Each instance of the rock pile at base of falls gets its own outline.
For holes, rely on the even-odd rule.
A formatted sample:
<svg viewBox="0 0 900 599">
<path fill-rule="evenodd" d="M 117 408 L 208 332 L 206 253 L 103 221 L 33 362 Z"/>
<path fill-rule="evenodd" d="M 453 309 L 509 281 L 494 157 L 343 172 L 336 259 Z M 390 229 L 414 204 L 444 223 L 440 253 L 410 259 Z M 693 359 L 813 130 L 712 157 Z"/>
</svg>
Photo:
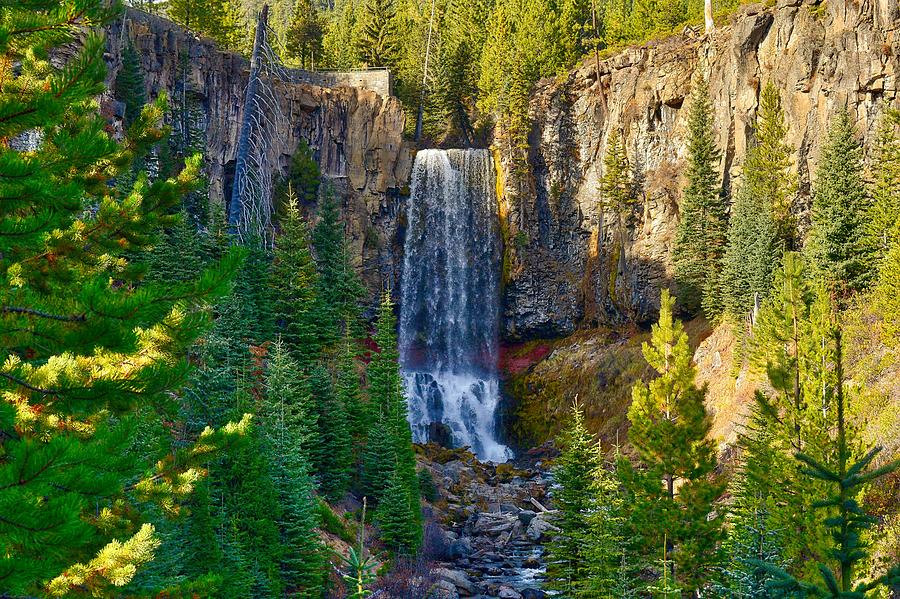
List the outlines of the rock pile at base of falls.
<svg viewBox="0 0 900 599">
<path fill-rule="evenodd" d="M 438 596 L 444 599 L 471 598 L 538 599 L 549 596 L 541 589 L 545 570 L 544 545 L 557 529 L 552 523 L 553 511 L 546 508 L 550 480 L 542 461 L 534 459 L 499 465 L 480 463 L 466 450 L 447 450 L 431 444 L 425 448 L 426 459 L 420 459 L 420 466 L 427 468 L 432 475 L 441 498 L 434 505 L 433 517 L 440 525 L 446 548 L 445 555 L 432 572 L 437 579 Z"/>
</svg>

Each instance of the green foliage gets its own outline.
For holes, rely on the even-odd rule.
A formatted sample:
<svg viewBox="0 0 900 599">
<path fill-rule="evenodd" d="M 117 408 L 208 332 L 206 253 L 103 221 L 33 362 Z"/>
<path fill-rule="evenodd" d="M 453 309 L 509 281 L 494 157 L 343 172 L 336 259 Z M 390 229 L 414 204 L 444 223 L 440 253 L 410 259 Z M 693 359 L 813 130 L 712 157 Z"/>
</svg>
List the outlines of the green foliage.
<svg viewBox="0 0 900 599">
<path fill-rule="evenodd" d="M 875 137 L 870 170 L 871 174 L 868 190 L 871 201 L 864 223 L 864 238 L 866 243 L 873 252 L 876 265 L 884 258 L 900 236 L 900 140 L 898 140 L 897 131 L 900 124 L 900 112 L 886 105 L 879 121 Z"/>
<path fill-rule="evenodd" d="M 631 525 L 647 557 L 658 550 L 666 540 L 674 545 L 675 576 L 679 585 L 686 589 L 700 589 L 711 579 L 716 562 L 716 547 L 721 535 L 722 518 L 714 515 L 713 503 L 720 495 L 723 487 L 713 476 L 716 466 L 716 450 L 708 435 L 711 423 L 704 404 L 706 388 L 697 388 L 694 382 L 696 375 L 687 336 L 680 322 L 672 318 L 673 299 L 663 290 L 659 323 L 653 327 L 651 342 L 643 345 L 644 357 L 659 375 L 647 384 L 639 383 L 633 388 L 633 400 L 627 414 L 630 422 L 629 438 L 644 468 L 629 475 L 630 492 L 634 495 Z"/>
<path fill-rule="evenodd" d="M 315 70 L 317 61 L 321 61 L 323 50 L 322 46 L 323 28 L 322 18 L 316 5 L 312 0 L 295 0 L 292 17 L 285 38 L 285 48 L 287 57 L 301 68 Z"/>
<path fill-rule="evenodd" d="M 344 233 L 344 224 L 340 221 L 337 202 L 333 193 L 327 189 L 320 200 L 318 215 L 319 219 L 313 230 L 312 238 L 317 267 L 319 273 L 316 295 L 318 302 L 319 342 L 325 350 L 330 350 L 346 333 L 354 333 L 358 331 L 360 315 L 359 301 L 365 295 L 365 291 L 354 268 L 351 263 Z"/>
<path fill-rule="evenodd" d="M 744 185 L 749 193 L 771 211 L 776 228 L 779 245 L 786 250 L 798 249 L 799 240 L 795 216 L 793 212 L 793 202 L 796 191 L 796 178 L 792 172 L 791 156 L 792 148 L 786 144 L 787 129 L 780 93 L 770 80 L 764 88 L 760 96 L 759 110 L 755 127 L 755 136 L 754 145 L 748 150 L 744 166 Z"/>
<path fill-rule="evenodd" d="M 357 43 L 358 52 L 364 63 L 370 67 L 390 67 L 394 65 L 397 59 L 401 39 L 395 24 L 397 13 L 394 0 L 366 0 L 363 16 L 363 24 Z"/>
<path fill-rule="evenodd" d="M 0 147 L 0 188 L 5 199 L 0 214 L 0 271 L 2 275 L 2 400 L 0 404 L 0 511 L 4 516 L 0 525 L 0 586 L 12 594 L 70 596 L 108 593 L 129 581 L 153 556 L 160 542 L 146 519 L 152 510 L 174 515 L 203 474 L 202 465 L 248 430 L 250 417 L 219 430 L 205 429 L 199 439 L 185 438 L 176 446 L 171 430 L 149 425 L 176 411 L 175 393 L 186 378 L 185 350 L 206 327 L 206 304 L 226 291 L 240 256 L 236 253 L 190 280 L 165 284 L 140 283 L 147 266 L 140 258 L 155 243 L 157 230 L 174 222 L 170 216 L 198 173 L 199 158 L 191 159 L 178 177 L 150 182 L 142 175 L 129 188 L 113 184 L 161 139 L 164 98 L 144 109 L 131 126 L 126 143 L 120 144 L 108 136 L 93 98 L 104 90 L 103 41 L 96 30 L 116 13 L 104 3 L 83 1 L 74 10 L 69 4 L 50 1 L 39 7 L 15 2 L 0 7 L 0 51 L 3 55 L 1 136 L 8 141 L 37 128 L 38 140 L 29 152 L 16 151 L 9 143 Z M 48 53 L 76 38 L 78 42 L 62 68 L 49 61 Z M 131 440 L 138 429 L 154 437 L 136 448 Z"/>
<path fill-rule="evenodd" d="M 818 565 L 819 581 L 812 582 L 792 575 L 782 569 L 767 563 L 759 564 L 775 578 L 766 586 L 778 597 L 826 597 L 847 599 L 864 597 L 881 588 L 887 589 L 900 583 L 900 565 L 893 565 L 886 574 L 869 580 L 858 567 L 868 554 L 861 535 L 876 523 L 877 519 L 863 510 L 858 501 L 865 486 L 889 474 L 900 467 L 900 462 L 895 461 L 876 469 L 869 468 L 881 449 L 877 447 L 867 452 L 861 459 L 853 461 L 853 443 L 846 419 L 847 389 L 843 371 L 841 328 L 834 323 L 826 335 L 834 360 L 831 364 L 834 385 L 824 389 L 825 399 L 834 405 L 835 433 L 829 459 L 821 460 L 805 452 L 795 454 L 802 467 L 801 474 L 814 480 L 826 491 L 813 505 L 822 515 L 821 524 L 829 530 L 833 541 L 827 555 L 831 561 L 821 560 Z"/>
<path fill-rule="evenodd" d="M 842 298 L 865 287 L 871 273 L 872 253 L 867 250 L 863 233 L 864 220 L 868 210 L 868 200 L 863 177 L 862 148 L 856 137 L 854 127 L 846 110 L 841 110 L 832 123 L 817 165 L 815 182 L 813 188 L 812 225 L 804 249 L 813 275 L 823 280 L 832 292 Z"/>
<path fill-rule="evenodd" d="M 301 367 L 308 368 L 318 356 L 321 350 L 319 331 L 319 316 L 317 298 L 318 273 L 310 249 L 307 225 L 300 214 L 295 197 L 291 193 L 288 198 L 286 212 L 275 240 L 274 255 L 269 276 L 273 289 L 273 306 L 275 325 L 287 349 L 299 360 Z"/>
<path fill-rule="evenodd" d="M 116 98 L 125 104 L 124 121 L 126 128 L 131 126 L 139 117 L 146 102 L 146 96 L 145 85 L 140 60 L 130 39 L 128 39 L 122 52 L 122 63 L 115 80 L 114 87 L 114 93 Z"/>
<path fill-rule="evenodd" d="M 343 497 L 349 487 L 350 479 L 350 469 L 352 462 L 352 442 L 347 426 L 347 417 L 344 405 L 335 393 L 330 374 L 322 365 L 312 367 L 310 374 L 310 384 L 318 416 L 319 440 L 316 468 L 319 481 L 319 488 L 323 496 L 331 500 L 337 500 Z"/>
<path fill-rule="evenodd" d="M 242 8 L 237 0 L 168 0 L 166 4 L 166 16 L 170 19 L 197 33 L 207 36 L 215 41 L 222 47 L 229 50 L 248 52 L 250 45 L 250 37 Z"/>
<path fill-rule="evenodd" d="M 754 403 L 747 422 L 739 433 L 738 446 L 741 450 L 739 469 L 729 488 L 733 501 L 728 516 L 728 532 L 722 551 L 727 557 L 721 582 L 716 587 L 717 591 L 730 596 L 765 599 L 771 597 L 766 585 L 773 577 L 759 566 L 760 562 L 782 568 L 788 566 L 782 554 L 789 523 L 782 517 L 786 515 L 780 501 L 791 472 L 788 453 L 778 443 L 775 424 L 758 403 Z"/>
<path fill-rule="evenodd" d="M 418 505 L 418 491 L 412 496 L 407 482 L 399 466 L 393 472 L 379 504 L 376 516 L 382 539 L 386 547 L 396 554 L 408 555 L 413 554 L 421 541 L 421 526 L 410 513 L 410 507 L 413 501 Z"/>
<path fill-rule="evenodd" d="M 588 570 L 587 554 L 594 541 L 592 528 L 589 524 L 589 515 L 593 508 L 594 475 L 601 466 L 594 440 L 585 427 L 583 411 L 576 402 L 572 407 L 571 422 L 560 440 L 561 452 L 554 469 L 554 480 L 559 486 L 554 496 L 554 504 L 558 512 L 553 522 L 559 529 L 559 534 L 549 546 L 549 554 L 547 575 L 552 587 L 568 596 L 578 596 L 575 590 L 586 577 Z"/>
<path fill-rule="evenodd" d="M 708 82 L 703 74 L 697 74 L 691 96 L 691 106 L 688 119 L 688 162 L 684 173 L 687 181 L 680 209 L 680 216 L 673 249 L 673 260 L 679 300 L 691 313 L 696 313 L 701 307 L 708 318 L 716 318 L 722 310 L 719 286 L 719 276 L 725 251 L 728 217 L 717 170 L 721 153 L 715 144 Z"/>
<path fill-rule="evenodd" d="M 774 435 L 773 444 L 788 456 L 802 451 L 818 460 L 827 460 L 831 449 L 828 434 L 833 424 L 829 419 L 833 406 L 830 398 L 837 381 L 830 366 L 836 358 L 833 345 L 827 342 L 834 329 L 831 306 L 823 289 L 811 286 L 805 278 L 803 261 L 796 253 L 789 252 L 784 255 L 783 267 L 776 278 L 773 294 L 760 311 L 751 345 L 750 363 L 765 372 L 773 392 L 769 394 L 757 393 L 757 400 L 763 407 Z M 788 468 L 778 474 L 784 475 L 778 486 L 792 491 L 774 495 L 778 508 L 771 508 L 776 527 L 787 529 L 783 544 L 783 558 L 790 564 L 821 557 L 827 544 L 826 532 L 816 519 L 812 504 L 813 498 L 821 495 L 821 485 L 814 480 L 801 475 L 797 469 Z M 769 473 L 769 480 L 773 479 L 776 473 Z"/>
<path fill-rule="evenodd" d="M 276 209 L 282 218 L 286 212 L 293 196 L 298 205 L 309 204 L 317 200 L 321 183 L 321 172 L 312 150 L 305 140 L 301 140 L 292 158 L 288 173 L 284 180 L 280 182 L 275 194 L 279 199 Z"/>
</svg>

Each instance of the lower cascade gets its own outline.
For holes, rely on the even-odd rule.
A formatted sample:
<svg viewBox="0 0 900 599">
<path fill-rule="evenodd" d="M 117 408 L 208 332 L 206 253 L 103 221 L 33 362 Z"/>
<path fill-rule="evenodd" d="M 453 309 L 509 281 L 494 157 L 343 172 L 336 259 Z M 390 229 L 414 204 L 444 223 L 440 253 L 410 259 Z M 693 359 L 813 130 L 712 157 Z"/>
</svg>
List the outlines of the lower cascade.
<svg viewBox="0 0 900 599">
<path fill-rule="evenodd" d="M 454 447 L 468 446 L 483 461 L 504 462 L 513 456 L 510 449 L 496 440 L 495 413 L 499 403 L 498 358 L 499 284 L 501 253 L 495 195 L 495 178 L 491 154 L 486 150 L 424 150 L 417 153 L 413 171 L 404 254 L 399 338 L 400 358 L 409 405 L 409 416 L 415 442 L 427 442 L 432 423 L 443 423 L 449 428 Z"/>
</svg>

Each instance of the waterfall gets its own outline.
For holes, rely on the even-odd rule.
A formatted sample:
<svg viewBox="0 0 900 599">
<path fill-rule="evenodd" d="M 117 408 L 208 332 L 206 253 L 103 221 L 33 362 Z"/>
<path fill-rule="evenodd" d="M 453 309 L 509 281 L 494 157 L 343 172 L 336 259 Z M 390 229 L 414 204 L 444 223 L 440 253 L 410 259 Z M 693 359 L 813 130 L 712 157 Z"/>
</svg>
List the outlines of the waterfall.
<svg viewBox="0 0 900 599">
<path fill-rule="evenodd" d="M 440 421 L 450 428 L 455 446 L 470 446 L 480 459 L 501 462 L 511 458 L 511 451 L 495 439 L 495 413 L 499 402 L 498 357 L 499 281 L 501 256 L 492 160 L 487 150 L 424 150 L 417 153 L 413 170 L 404 252 L 399 340 L 400 358 L 409 405 L 409 418 L 416 442 L 427 441 L 429 424 Z"/>
</svg>

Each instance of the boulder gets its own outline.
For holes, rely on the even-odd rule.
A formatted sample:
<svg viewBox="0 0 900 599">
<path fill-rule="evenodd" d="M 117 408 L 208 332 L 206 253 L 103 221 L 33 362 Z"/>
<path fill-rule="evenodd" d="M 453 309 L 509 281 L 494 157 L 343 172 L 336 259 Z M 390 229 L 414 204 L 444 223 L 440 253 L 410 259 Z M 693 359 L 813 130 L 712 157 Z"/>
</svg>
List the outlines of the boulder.
<svg viewBox="0 0 900 599">
<path fill-rule="evenodd" d="M 522 594 L 517 591 L 509 586 L 501 586 L 499 590 L 498 597 L 501 599 L 523 599 Z"/>
<path fill-rule="evenodd" d="M 538 514 L 530 523 L 526 531 L 526 534 L 529 539 L 536 542 L 542 540 L 545 535 L 550 532 L 560 530 L 549 522 L 545 514 Z"/>
<path fill-rule="evenodd" d="M 444 581 L 453 585 L 461 595 L 469 596 L 474 595 L 477 589 L 474 584 L 466 573 L 458 570 L 453 570 L 446 568 L 436 568 L 433 572 L 439 581 Z"/>
<path fill-rule="evenodd" d="M 547 594 L 543 591 L 539 589 L 531 588 L 526 588 L 521 593 L 522 599 L 547 599 Z"/>
</svg>

